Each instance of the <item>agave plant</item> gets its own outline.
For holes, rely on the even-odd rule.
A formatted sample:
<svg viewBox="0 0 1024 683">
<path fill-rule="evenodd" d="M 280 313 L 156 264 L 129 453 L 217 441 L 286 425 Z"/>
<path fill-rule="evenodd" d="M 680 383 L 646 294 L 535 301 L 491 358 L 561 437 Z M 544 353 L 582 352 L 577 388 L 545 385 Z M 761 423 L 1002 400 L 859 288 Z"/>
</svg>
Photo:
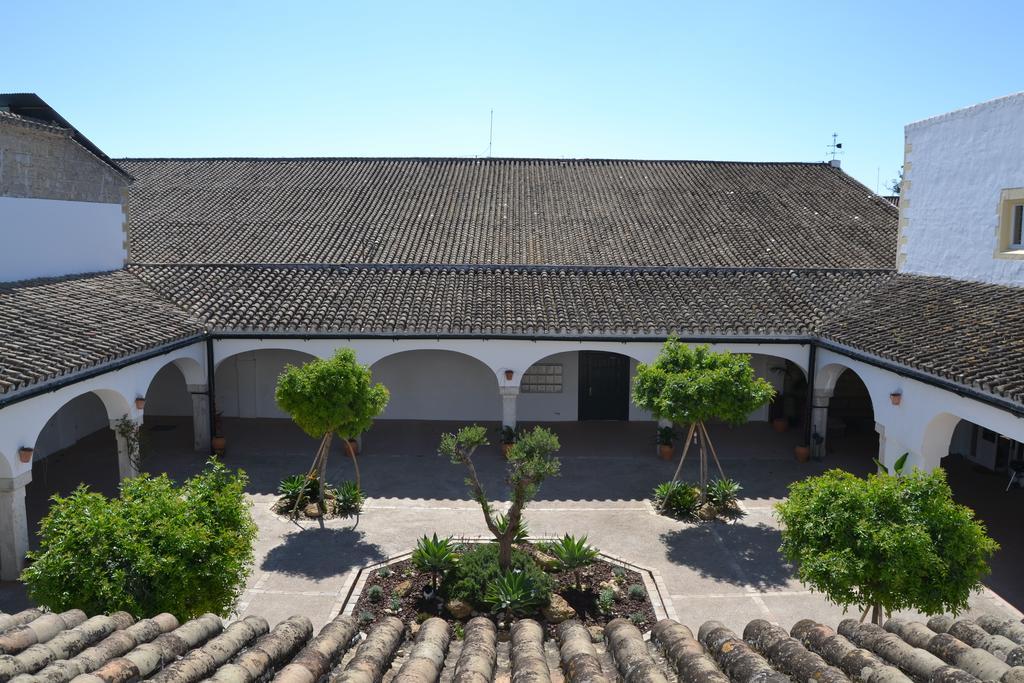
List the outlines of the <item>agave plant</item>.
<svg viewBox="0 0 1024 683">
<path fill-rule="evenodd" d="M 563 570 L 573 570 L 575 586 L 578 590 L 581 586 L 580 569 L 591 564 L 597 558 L 598 550 L 587 544 L 587 536 L 578 538 L 567 533 L 561 540 L 551 543 L 548 550 L 558 561 Z"/>
<path fill-rule="evenodd" d="M 503 613 L 507 621 L 516 616 L 526 616 L 535 612 L 547 603 L 548 596 L 534 584 L 527 575 L 517 570 L 513 570 L 502 575 L 488 585 L 484 597 L 484 601 L 495 614 Z"/>
<path fill-rule="evenodd" d="M 739 483 L 734 480 L 726 478 L 716 480 L 708 484 L 707 495 L 708 501 L 716 508 L 721 509 L 726 508 L 734 504 L 742 487 Z"/>
<path fill-rule="evenodd" d="M 365 495 L 354 481 L 345 481 L 337 488 L 331 491 L 335 499 L 336 510 L 339 515 L 346 517 L 360 514 L 365 500 Z"/>
<path fill-rule="evenodd" d="M 431 573 L 431 586 L 433 590 L 437 590 L 437 576 L 452 569 L 457 561 L 457 557 L 451 537 L 439 539 L 435 531 L 432 537 L 423 536 L 419 540 L 411 558 L 415 567 L 421 571 L 425 571 Z"/>
<path fill-rule="evenodd" d="M 513 538 L 514 543 L 523 543 L 528 539 L 529 533 L 526 521 L 521 519 L 519 523 Z M 498 528 L 500 533 L 504 534 L 509 525 L 509 518 L 504 514 L 500 514 L 496 516 L 495 523 Z"/>
<path fill-rule="evenodd" d="M 655 488 L 653 495 L 655 506 L 659 511 L 673 516 L 682 518 L 691 517 L 700 505 L 700 489 L 683 481 L 672 481 L 660 484 Z"/>
</svg>

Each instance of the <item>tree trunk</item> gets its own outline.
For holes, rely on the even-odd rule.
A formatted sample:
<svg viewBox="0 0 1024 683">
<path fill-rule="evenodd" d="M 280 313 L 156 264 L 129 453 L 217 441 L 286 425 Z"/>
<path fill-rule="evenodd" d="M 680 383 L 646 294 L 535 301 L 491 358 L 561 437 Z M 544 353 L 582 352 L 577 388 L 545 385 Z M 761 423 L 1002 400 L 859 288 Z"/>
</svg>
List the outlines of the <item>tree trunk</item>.
<svg viewBox="0 0 1024 683">
<path fill-rule="evenodd" d="M 881 626 L 884 624 L 884 610 L 879 603 L 875 603 L 872 607 L 871 619 L 871 623 Z"/>
<path fill-rule="evenodd" d="M 355 483 L 358 490 L 362 491 L 361 484 L 360 474 L 357 457 L 348 439 L 344 437 L 343 442 L 348 453 L 352 461 L 354 467 Z"/>
<path fill-rule="evenodd" d="M 512 549 L 514 534 L 514 527 L 511 526 L 511 519 L 509 528 L 502 534 L 497 537 L 499 548 L 498 560 L 500 572 L 505 573 L 511 570 L 512 554 Z"/>
<path fill-rule="evenodd" d="M 326 475 L 327 473 L 327 464 L 333 433 L 329 432 L 324 435 L 321 448 L 322 454 L 320 459 L 318 476 L 319 486 L 318 497 L 319 499 L 318 504 L 321 510 L 322 514 L 326 514 L 326 502 L 325 491 L 327 487 Z"/>
</svg>

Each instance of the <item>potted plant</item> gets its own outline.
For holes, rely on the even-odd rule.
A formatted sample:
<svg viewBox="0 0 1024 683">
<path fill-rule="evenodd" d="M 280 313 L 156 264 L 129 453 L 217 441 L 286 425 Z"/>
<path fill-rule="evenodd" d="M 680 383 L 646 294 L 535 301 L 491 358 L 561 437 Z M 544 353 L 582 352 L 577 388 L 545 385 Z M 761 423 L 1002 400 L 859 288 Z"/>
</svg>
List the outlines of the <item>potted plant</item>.
<svg viewBox="0 0 1024 683">
<path fill-rule="evenodd" d="M 19 458 L 22 463 L 28 463 L 32 461 L 34 449 L 30 447 L 22 447 L 18 449 Z"/>
<path fill-rule="evenodd" d="M 803 444 L 797 445 L 794 449 L 794 451 L 796 458 L 799 462 L 808 462 L 810 459 L 810 446 Z"/>
<path fill-rule="evenodd" d="M 219 456 L 223 456 L 226 450 L 226 438 L 219 434 L 211 437 L 211 448 L 214 454 Z"/>
<path fill-rule="evenodd" d="M 511 448 L 516 442 L 516 436 L 514 427 L 507 425 L 501 426 L 500 435 L 502 451 L 503 456 L 507 459 L 508 453 Z"/>
<path fill-rule="evenodd" d="M 354 438 L 348 438 L 347 441 L 351 450 L 355 455 L 359 455 L 359 443 L 357 439 L 353 437 Z"/>
<path fill-rule="evenodd" d="M 671 426 L 658 427 L 657 438 L 659 456 L 662 460 L 669 461 L 673 458 L 674 452 L 673 443 L 675 434 Z"/>
</svg>

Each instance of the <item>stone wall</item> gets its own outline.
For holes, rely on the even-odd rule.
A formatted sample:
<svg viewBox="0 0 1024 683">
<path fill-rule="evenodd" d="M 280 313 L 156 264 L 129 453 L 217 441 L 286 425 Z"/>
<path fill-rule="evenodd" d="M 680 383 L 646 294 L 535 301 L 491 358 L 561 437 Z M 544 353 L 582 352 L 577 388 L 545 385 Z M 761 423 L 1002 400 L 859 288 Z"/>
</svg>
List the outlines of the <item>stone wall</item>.
<svg viewBox="0 0 1024 683">
<path fill-rule="evenodd" d="M 67 200 L 119 204 L 123 202 L 129 181 L 72 139 L 68 132 L 0 118 L 0 196 L 11 197 Z"/>
</svg>

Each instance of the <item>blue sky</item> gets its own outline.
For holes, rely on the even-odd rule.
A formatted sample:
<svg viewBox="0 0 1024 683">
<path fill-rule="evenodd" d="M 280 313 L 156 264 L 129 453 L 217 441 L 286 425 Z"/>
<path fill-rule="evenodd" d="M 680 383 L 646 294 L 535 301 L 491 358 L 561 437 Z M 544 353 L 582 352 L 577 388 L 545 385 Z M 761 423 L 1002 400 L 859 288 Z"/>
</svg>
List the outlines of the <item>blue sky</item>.
<svg viewBox="0 0 1024 683">
<path fill-rule="evenodd" d="M 175 2 L 59 2 L 7 3 L 2 10 L 6 56 L 0 71 L 0 91 L 36 91 L 111 156 L 473 156 L 487 153 L 489 110 L 494 109 L 494 156 L 601 157 L 821 161 L 832 132 L 837 130 L 844 145 L 843 168 L 873 189 L 895 176 L 902 160 L 902 127 L 905 123 L 1024 89 L 1024 3 L 1018 2 L 620 2 Z"/>
</svg>

